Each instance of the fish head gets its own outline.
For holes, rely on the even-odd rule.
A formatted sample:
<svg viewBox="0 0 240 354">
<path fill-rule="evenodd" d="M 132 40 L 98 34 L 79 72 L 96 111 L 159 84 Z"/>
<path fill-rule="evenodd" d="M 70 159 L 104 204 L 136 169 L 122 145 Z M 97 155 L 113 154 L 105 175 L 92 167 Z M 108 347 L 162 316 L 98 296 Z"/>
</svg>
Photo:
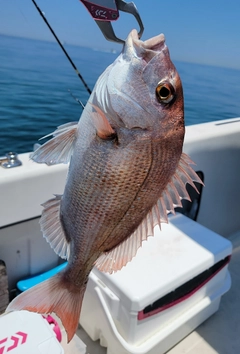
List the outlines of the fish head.
<svg viewBox="0 0 240 354">
<path fill-rule="evenodd" d="M 162 136 L 169 130 L 173 131 L 176 129 L 183 140 L 184 132 L 184 117 L 183 94 L 181 81 L 176 69 L 170 58 L 169 51 L 165 43 L 165 39 L 163 33 L 145 41 L 139 40 L 137 30 L 132 30 L 129 35 L 126 41 L 122 52 L 112 65 L 103 73 L 98 82 L 96 92 L 96 98 L 109 119 L 112 126 L 123 126 L 129 129 L 133 129 L 138 128 L 151 131 L 156 135 Z"/>
</svg>

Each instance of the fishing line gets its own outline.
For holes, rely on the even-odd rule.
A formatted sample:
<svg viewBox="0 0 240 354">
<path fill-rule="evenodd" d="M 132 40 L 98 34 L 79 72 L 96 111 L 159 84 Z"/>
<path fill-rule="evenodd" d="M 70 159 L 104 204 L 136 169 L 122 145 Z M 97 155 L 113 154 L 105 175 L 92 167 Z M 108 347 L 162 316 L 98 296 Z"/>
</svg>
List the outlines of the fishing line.
<svg viewBox="0 0 240 354">
<path fill-rule="evenodd" d="M 83 110 L 84 110 L 85 107 L 81 100 L 80 100 L 72 94 L 71 90 L 69 88 L 68 91 L 70 94 L 74 99 L 74 100 L 80 104 Z"/>
<path fill-rule="evenodd" d="M 60 46 L 66 56 L 74 69 L 76 73 L 82 82 L 84 86 L 88 92 L 90 95 L 92 91 L 90 89 L 80 73 L 70 57 L 60 41 L 50 25 L 46 18 L 44 14 L 39 7 L 35 1 L 36 0 L 32 0 L 33 3 L 36 8 L 51 32 Z"/>
<path fill-rule="evenodd" d="M 18 9 L 24 19 L 27 24 L 28 22 L 28 26 L 29 24 L 28 20 L 19 6 L 18 2 L 16 0 L 15 5 Z"/>
</svg>

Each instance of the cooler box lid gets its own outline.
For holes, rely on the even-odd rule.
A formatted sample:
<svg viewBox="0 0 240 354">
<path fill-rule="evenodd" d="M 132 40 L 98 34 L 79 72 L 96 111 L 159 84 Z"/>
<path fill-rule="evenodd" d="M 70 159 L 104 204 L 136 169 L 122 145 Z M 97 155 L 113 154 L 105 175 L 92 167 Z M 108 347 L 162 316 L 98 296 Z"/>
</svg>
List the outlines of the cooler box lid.
<svg viewBox="0 0 240 354">
<path fill-rule="evenodd" d="M 161 224 L 161 231 L 157 225 L 154 230 L 154 237 L 149 237 L 147 241 L 143 241 L 142 247 L 138 251 L 136 257 L 119 271 L 113 274 L 100 272 L 95 267 L 93 271 L 101 281 L 119 297 L 127 309 L 137 312 L 153 302 L 160 297 L 164 296 L 226 258 L 232 253 L 232 245 L 230 241 L 181 214 L 177 214 L 169 217 L 169 224 Z"/>
</svg>

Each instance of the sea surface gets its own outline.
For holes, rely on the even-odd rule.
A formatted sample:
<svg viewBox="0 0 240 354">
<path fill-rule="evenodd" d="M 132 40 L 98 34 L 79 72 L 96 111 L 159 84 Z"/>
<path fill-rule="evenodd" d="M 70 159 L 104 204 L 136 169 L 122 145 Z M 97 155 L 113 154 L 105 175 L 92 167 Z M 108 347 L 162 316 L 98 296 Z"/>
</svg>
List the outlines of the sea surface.
<svg viewBox="0 0 240 354">
<path fill-rule="evenodd" d="M 11 150 L 19 153 L 32 151 L 34 144 L 43 136 L 51 132 L 59 125 L 73 121 L 78 121 L 82 111 L 81 106 L 76 99 L 80 100 L 86 105 L 89 95 L 57 43 L 11 37 L 0 35 L 0 157 Z M 185 102 L 185 124 L 189 125 L 218 120 L 239 117 L 240 113 L 240 70 L 173 61 L 181 77 L 183 85 Z M 106 52 L 93 49 L 65 44 L 66 49 L 89 87 L 93 89 L 96 80 L 108 65 L 112 63 L 119 53 Z"/>
</svg>

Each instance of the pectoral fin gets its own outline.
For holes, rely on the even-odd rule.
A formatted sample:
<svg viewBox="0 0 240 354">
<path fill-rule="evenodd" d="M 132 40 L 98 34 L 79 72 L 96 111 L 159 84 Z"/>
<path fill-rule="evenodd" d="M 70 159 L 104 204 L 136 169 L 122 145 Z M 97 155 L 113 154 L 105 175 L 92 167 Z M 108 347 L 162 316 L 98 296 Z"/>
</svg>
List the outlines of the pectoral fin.
<svg viewBox="0 0 240 354">
<path fill-rule="evenodd" d="M 31 154 L 31 159 L 38 163 L 45 163 L 49 165 L 63 163 L 68 163 L 72 154 L 77 133 L 77 128 L 78 122 L 72 122 L 60 126 L 52 133 L 42 138 L 50 137 L 52 134 L 53 138 L 42 145 L 35 151 Z"/>
<path fill-rule="evenodd" d="M 94 125 L 96 129 L 97 134 L 100 138 L 105 140 L 114 138 L 116 135 L 114 130 L 111 126 L 106 116 L 102 110 L 98 107 L 97 106 L 90 103 L 93 108 L 96 111 L 91 113 Z"/>
</svg>

